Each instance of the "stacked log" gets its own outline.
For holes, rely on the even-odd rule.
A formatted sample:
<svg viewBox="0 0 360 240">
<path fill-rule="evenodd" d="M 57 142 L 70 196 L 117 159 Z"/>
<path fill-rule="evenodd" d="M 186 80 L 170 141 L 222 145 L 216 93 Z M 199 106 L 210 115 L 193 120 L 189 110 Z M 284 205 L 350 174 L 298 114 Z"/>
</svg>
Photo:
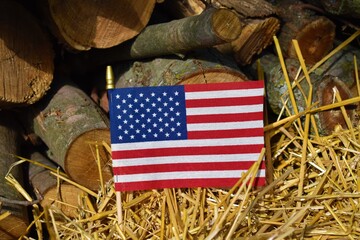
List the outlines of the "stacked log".
<svg viewBox="0 0 360 240">
<path fill-rule="evenodd" d="M 41 27 L 35 16 L 24 7 L 15 1 L 6 0 L 0 2 L 0 30 L 1 34 L 0 49 L 0 108 L 6 108 L 29 105 L 41 99 L 49 88 L 53 78 L 54 65 L 53 61 L 54 55 L 52 44 L 48 35 Z"/>
<path fill-rule="evenodd" d="M 0 239 L 16 239 L 26 233 L 28 221 L 27 211 L 24 205 L 18 203 L 24 201 L 24 199 L 17 190 L 6 181 L 5 177 L 9 170 L 10 166 L 17 161 L 15 155 L 21 155 L 20 151 L 22 143 L 22 139 L 19 125 L 13 120 L 14 116 L 11 112 L 5 111 L 0 111 L 0 214 L 11 213 L 6 219 L 0 220 Z M 15 167 L 11 172 L 11 173 L 18 181 L 22 183 L 22 179 L 23 173 L 20 168 Z"/>
<path fill-rule="evenodd" d="M 47 0 L 39 2 L 43 16 L 46 16 L 46 22 L 54 35 L 64 44 L 68 47 L 75 50 L 82 51 L 88 50 L 92 48 L 108 48 L 117 45 L 130 39 L 139 34 L 147 24 L 149 20 L 155 5 L 155 0 L 139 0 L 141 1 L 113 0 L 104 2 L 100 1 L 89 1 Z"/>
<path fill-rule="evenodd" d="M 101 181 L 108 181 L 112 176 L 111 165 L 108 154 L 102 146 L 102 141 L 110 145 L 110 135 L 108 119 L 97 105 L 93 102 L 91 98 L 75 85 L 65 79 L 55 79 L 56 85 L 54 85 L 48 95 L 40 102 L 29 109 L 29 114 L 30 132 L 33 132 L 42 139 L 49 149 L 52 154 L 51 158 L 76 182 L 90 189 L 95 190 L 99 188 Z M 97 159 L 95 152 L 98 144 L 100 159 Z M 101 175 L 104 179 L 99 179 Z"/>
<path fill-rule="evenodd" d="M 52 161 L 39 152 L 35 151 L 30 155 L 30 159 L 44 165 L 48 168 L 34 164 L 30 164 L 29 169 L 29 178 L 30 182 L 34 189 L 34 191 L 41 195 L 41 200 L 40 205 L 44 208 L 55 206 L 63 212 L 66 216 L 71 217 L 76 217 L 78 213 L 77 208 L 80 207 L 80 199 L 82 195 L 85 195 L 85 192 L 75 186 L 71 184 L 62 182 L 62 181 L 57 179 L 51 172 L 50 168 L 52 168 L 54 172 L 57 168 L 57 167 Z"/>
</svg>

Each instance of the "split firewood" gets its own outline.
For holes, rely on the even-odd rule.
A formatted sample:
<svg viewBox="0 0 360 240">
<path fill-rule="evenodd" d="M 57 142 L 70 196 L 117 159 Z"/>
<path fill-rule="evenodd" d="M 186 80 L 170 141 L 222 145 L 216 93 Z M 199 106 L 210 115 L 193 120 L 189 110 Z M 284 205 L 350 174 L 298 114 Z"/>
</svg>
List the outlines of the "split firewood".
<svg viewBox="0 0 360 240">
<path fill-rule="evenodd" d="M 52 154 L 51 158 L 76 182 L 90 189 L 98 189 L 102 181 L 108 181 L 112 176 L 110 158 L 102 143 L 110 144 L 110 135 L 108 119 L 98 106 L 93 102 L 91 98 L 76 86 L 69 82 L 63 79 L 57 79 L 56 83 L 45 98 L 29 110 L 30 120 L 30 127 L 35 134 L 39 136 L 48 147 Z M 97 149 L 100 152 L 97 158 Z"/>
<path fill-rule="evenodd" d="M 269 17 L 264 19 L 248 19 L 244 20 L 244 26 L 242 32 L 238 38 L 230 43 L 219 45 L 215 47 L 224 54 L 232 54 L 236 60 L 240 65 L 245 65 L 250 64 L 254 57 L 259 54 L 273 42 L 273 36 L 277 33 L 280 28 L 280 22 L 278 18 L 273 17 Z"/>
<path fill-rule="evenodd" d="M 56 206 L 59 209 L 68 217 L 76 217 L 78 214 L 77 209 L 80 205 L 80 198 L 83 194 L 85 197 L 85 192 L 77 187 L 71 184 L 63 182 L 59 180 L 52 174 L 51 175 L 51 170 L 45 168 L 34 164 L 30 164 L 29 169 L 29 179 L 34 189 L 37 193 L 41 195 L 41 199 L 40 203 L 43 208 L 49 207 L 52 205 Z M 30 155 L 30 159 L 53 169 L 57 169 L 57 166 L 42 154 L 38 152 L 34 152 Z"/>
<path fill-rule="evenodd" d="M 334 102 L 336 92 L 337 90 L 342 100 L 348 99 L 354 96 L 351 90 L 348 86 L 349 80 L 346 76 L 342 77 L 341 72 L 336 72 L 333 68 L 327 69 L 326 68 L 319 67 L 319 69 L 311 73 L 310 76 L 313 92 L 312 93 L 312 104 L 318 104 L 314 107 L 318 107 L 328 105 Z M 288 110 L 284 110 L 286 114 L 294 114 L 294 107 L 289 100 L 285 100 L 288 98 L 288 89 L 285 80 L 278 58 L 274 55 L 269 54 L 264 56 L 260 60 L 266 74 L 266 85 L 267 99 L 271 108 L 275 114 L 280 114 L 284 106 L 286 106 Z M 341 110 L 339 108 L 326 111 L 322 111 L 314 114 L 317 124 L 319 134 L 326 135 L 330 134 L 334 130 L 337 125 L 341 125 L 343 128 L 347 128 L 347 124 Z M 293 91 L 296 101 L 296 106 L 299 112 L 305 111 L 307 107 L 306 103 L 309 91 L 309 86 L 306 80 L 301 80 L 298 86 L 293 87 Z M 291 81 L 294 81 L 299 69 L 300 63 L 295 59 L 286 59 L 286 65 L 288 74 Z M 351 105 L 346 107 L 346 114 L 355 126 L 358 120 L 355 112 L 357 106 Z"/>
<path fill-rule="evenodd" d="M 20 151 L 22 142 L 22 138 L 19 129 L 21 129 L 14 119 L 14 115 L 9 112 L 2 110 L 4 111 L 0 111 L 0 215 L 9 211 L 10 215 L 0 221 L 0 239 L 16 239 L 27 232 L 28 218 L 27 211 L 24 205 L 18 203 L 22 203 L 25 200 L 17 190 L 6 181 L 5 177 L 11 166 L 13 164 L 17 161 L 15 155 L 20 155 Z M 12 169 L 11 173 L 17 181 L 22 182 L 22 178 L 23 174 L 21 169 L 17 167 Z"/>
<path fill-rule="evenodd" d="M 240 65 L 246 65 L 252 62 L 254 56 L 258 55 L 265 48 L 272 44 L 273 40 L 273 36 L 277 33 L 280 28 L 280 20 L 273 16 L 276 14 L 276 8 L 268 2 L 264 0 L 248 0 L 244 1 L 228 0 L 221 0 L 211 1 L 208 6 L 204 4 L 199 4 L 198 1 L 186 1 L 176 0 L 174 1 L 166 1 L 163 3 L 165 7 L 170 6 L 170 9 L 177 9 L 172 11 L 173 12 L 183 13 L 184 16 L 174 15 L 176 17 L 183 17 L 188 16 L 191 14 L 198 14 L 206 9 L 210 5 L 215 8 L 222 9 L 227 9 L 237 14 L 241 21 L 242 31 L 237 38 L 230 42 L 218 45 L 215 47 L 224 54 L 232 54 Z M 189 11 L 183 11 L 184 8 Z"/>
<path fill-rule="evenodd" d="M 38 0 L 42 14 L 53 34 L 63 43 L 69 48 L 82 51 L 94 48 L 108 48 L 119 44 L 138 35 L 146 25 L 149 20 L 155 5 L 155 0 L 142 0 L 138 1 L 116 0 L 106 1 L 106 3 L 102 1 L 90 1 L 84 0 L 80 1 L 58 0 Z"/>
<path fill-rule="evenodd" d="M 158 57 L 171 54 L 182 54 L 194 49 L 210 47 L 219 44 L 231 41 L 237 38 L 241 31 L 241 24 L 239 19 L 235 14 L 228 10 L 222 9 L 209 9 L 199 15 L 172 21 L 164 23 L 147 26 L 134 40 L 108 49 L 98 50 L 95 49 L 86 56 L 87 60 L 98 66 L 122 60 L 135 59 L 140 59 L 152 57 Z"/>
<path fill-rule="evenodd" d="M 0 50 L 0 108 L 6 108 L 31 104 L 39 100 L 46 92 L 49 88 L 53 78 L 54 63 L 53 62 L 54 55 L 49 37 L 42 29 L 34 16 L 26 9 L 21 5 L 15 1 L 6 0 L 0 2 L 0 29 L 1 33 Z"/>
<path fill-rule="evenodd" d="M 295 38 L 298 42 L 304 59 L 308 65 L 314 64 L 323 58 L 333 47 L 335 35 L 335 24 L 329 19 L 323 16 L 317 15 L 316 12 L 306 6 L 303 2 L 296 0 L 284 0 L 278 2 L 278 13 L 284 22 L 279 34 L 279 41 L 285 57 L 297 58 L 295 50 L 291 41 Z"/>
</svg>

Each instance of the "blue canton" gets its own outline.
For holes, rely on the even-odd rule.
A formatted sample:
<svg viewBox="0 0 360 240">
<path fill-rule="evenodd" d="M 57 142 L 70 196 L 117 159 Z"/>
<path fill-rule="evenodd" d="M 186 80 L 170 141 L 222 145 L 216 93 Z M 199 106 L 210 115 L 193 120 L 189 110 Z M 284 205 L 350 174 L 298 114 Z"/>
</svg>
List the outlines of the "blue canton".
<svg viewBox="0 0 360 240">
<path fill-rule="evenodd" d="M 139 142 L 150 141 L 172 140 L 187 139 L 185 100 L 184 86 L 164 86 L 162 87 L 150 87 L 122 88 L 114 89 L 109 91 L 110 95 L 111 143 L 117 143 Z"/>
</svg>

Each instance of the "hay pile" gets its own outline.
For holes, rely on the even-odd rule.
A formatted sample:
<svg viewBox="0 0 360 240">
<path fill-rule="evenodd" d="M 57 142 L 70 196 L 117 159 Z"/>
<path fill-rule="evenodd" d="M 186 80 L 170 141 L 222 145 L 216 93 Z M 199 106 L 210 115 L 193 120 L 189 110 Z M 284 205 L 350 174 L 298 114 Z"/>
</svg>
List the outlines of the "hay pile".
<svg viewBox="0 0 360 240">
<path fill-rule="evenodd" d="M 61 199 L 54 199 L 55 204 L 47 209 L 41 210 L 37 204 L 33 205 L 34 220 L 29 226 L 29 232 L 33 231 L 38 239 L 207 239 L 358 239 L 360 235 L 360 176 L 360 126 L 352 126 L 346 114 L 345 105 L 360 102 L 360 97 L 344 100 L 339 99 L 339 94 L 334 91 L 334 103 L 328 106 L 318 107 L 309 104 L 306 112 L 291 114 L 284 106 L 284 112 L 288 112 L 288 116 L 265 127 L 267 142 L 271 142 L 262 152 L 260 158 L 232 189 L 201 188 L 193 189 L 170 189 L 134 192 L 120 194 L 115 192 L 112 182 L 102 184 L 97 194 L 79 185 L 86 193 L 79 199 L 80 207 L 68 206 L 78 213 L 76 218 L 68 218 L 60 209 Z M 317 132 L 313 117 L 316 112 L 332 109 L 339 106 L 348 122 L 348 129 L 336 128 L 332 135 L 320 136 Z M 256 189 L 250 187 L 255 178 L 261 159 L 265 156 L 271 155 L 273 176 L 274 180 L 264 188 Z M 303 73 L 299 80 L 308 81 L 309 75 L 297 47 L 298 55 Z M 359 35 L 358 31 L 353 37 L 346 41 L 326 57 L 324 61 Z M 54 170 L 54 174 L 68 182 L 73 183 Z M 121 206 L 117 203 L 116 198 L 121 198 Z M 289 91 L 289 99 L 294 98 Z M 25 235 L 23 239 L 33 239 Z M 279 59 L 284 63 L 280 52 Z M 3 214 L 0 219 L 7 217 Z M 109 146 L 103 145 L 109 150 Z M 356 75 L 358 85 L 359 81 Z"/>
</svg>

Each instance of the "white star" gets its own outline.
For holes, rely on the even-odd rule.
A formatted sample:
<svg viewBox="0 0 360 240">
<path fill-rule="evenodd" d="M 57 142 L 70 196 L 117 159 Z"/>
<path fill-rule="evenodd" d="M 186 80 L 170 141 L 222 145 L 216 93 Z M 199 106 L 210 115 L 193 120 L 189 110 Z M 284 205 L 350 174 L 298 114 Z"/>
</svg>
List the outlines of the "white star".
<svg viewBox="0 0 360 240">
<path fill-rule="evenodd" d="M 147 122 L 150 123 L 151 121 L 151 119 L 149 118 L 147 118 Z"/>
<path fill-rule="evenodd" d="M 181 103 L 177 102 L 175 104 L 176 106 L 180 106 L 178 105 Z"/>
<path fill-rule="evenodd" d="M 152 107 L 156 107 L 156 103 L 152 103 L 152 105 L 151 103 Z"/>
<path fill-rule="evenodd" d="M 130 113 L 129 118 L 132 119 L 133 117 L 132 113 L 131 115 Z"/>
<path fill-rule="evenodd" d="M 178 131 L 177 136 L 180 137 L 181 135 L 180 131 L 179 133 Z"/>
<path fill-rule="evenodd" d="M 149 132 L 150 134 L 152 131 L 150 128 L 146 130 Z"/>
<path fill-rule="evenodd" d="M 151 100 L 148 98 L 146 98 L 145 101 L 148 102 Z"/>
<path fill-rule="evenodd" d="M 152 116 L 155 117 L 158 115 L 155 113 L 153 113 Z"/>
<path fill-rule="evenodd" d="M 176 125 L 179 126 L 182 124 L 179 122 L 177 122 Z"/>
<path fill-rule="evenodd" d="M 134 105 L 130 104 L 129 103 L 128 108 L 132 108 L 132 106 Z"/>
<path fill-rule="evenodd" d="M 123 98 L 122 103 L 124 103 L 125 105 L 126 101 L 125 98 L 124 100 Z"/>
<path fill-rule="evenodd" d="M 122 126 L 120 125 L 118 125 L 118 129 L 121 130 L 122 128 Z"/>
<path fill-rule="evenodd" d="M 161 118 L 159 118 L 158 121 L 161 122 L 164 120 Z"/>
<path fill-rule="evenodd" d="M 157 99 L 158 102 L 161 102 L 161 98 L 159 96 Z"/>
<path fill-rule="evenodd" d="M 119 105 L 117 105 L 116 108 L 119 109 L 122 107 Z"/>
<path fill-rule="evenodd" d="M 116 96 L 116 99 L 119 99 L 120 97 L 120 95 L 118 93 Z"/>
<path fill-rule="evenodd" d="M 133 139 L 136 137 L 133 135 L 131 135 L 130 138 Z"/>
<path fill-rule="evenodd" d="M 161 128 L 160 127 L 159 132 L 163 132 L 163 128 Z"/>
<path fill-rule="evenodd" d="M 146 112 L 150 112 L 151 111 L 149 107 L 148 109 L 147 107 Z"/>
<path fill-rule="evenodd" d="M 167 111 L 166 113 L 165 111 L 164 116 L 167 117 L 168 115 Z"/>
<path fill-rule="evenodd" d="M 142 138 L 146 138 L 146 135 L 144 134 L 143 133 Z"/>
<path fill-rule="evenodd" d="M 134 125 L 132 123 L 129 127 L 131 128 L 129 129 L 133 129 L 134 127 Z"/>
<path fill-rule="evenodd" d="M 156 134 L 153 134 L 154 137 L 157 138 L 158 134 L 154 133 Z"/>
<path fill-rule="evenodd" d="M 144 128 L 147 126 L 144 124 L 142 124 L 141 127 Z"/>
<path fill-rule="evenodd" d="M 169 123 L 165 123 L 165 127 L 169 127 Z"/>
<path fill-rule="evenodd" d="M 155 124 L 154 122 L 153 127 L 156 128 L 157 126 L 156 122 Z"/>
<path fill-rule="evenodd" d="M 162 108 L 158 108 L 158 111 L 161 112 L 162 110 Z"/>
<path fill-rule="evenodd" d="M 128 130 L 125 130 L 124 133 L 127 134 L 128 134 Z"/>
<path fill-rule="evenodd" d="M 176 95 L 174 96 L 178 96 L 179 94 L 179 92 L 177 90 L 174 94 Z"/>
<path fill-rule="evenodd" d="M 127 110 L 125 108 L 122 112 L 125 114 L 126 114 Z"/>
<path fill-rule="evenodd" d="M 173 101 L 173 97 L 169 97 L 169 101 Z"/>
<path fill-rule="evenodd" d="M 140 93 L 139 96 L 142 97 L 145 95 L 142 93 Z"/>
<path fill-rule="evenodd" d="M 117 119 L 121 119 L 122 118 L 121 115 L 117 115 Z"/>
<path fill-rule="evenodd" d="M 173 111 L 175 109 L 172 107 L 170 107 L 170 111 Z"/>
<path fill-rule="evenodd" d="M 129 97 L 127 98 L 131 98 L 133 96 L 129 93 L 127 96 Z"/>
<path fill-rule="evenodd" d="M 136 129 L 136 133 L 139 134 L 140 132 L 140 130 L 138 129 Z"/>
<path fill-rule="evenodd" d="M 175 130 L 175 128 L 171 128 L 171 131 L 174 132 Z"/>
<path fill-rule="evenodd" d="M 170 119 L 171 122 L 174 122 L 175 119 L 172 117 Z"/>
<path fill-rule="evenodd" d="M 170 134 L 169 133 L 165 133 L 165 136 L 168 137 L 169 137 Z"/>
<path fill-rule="evenodd" d="M 139 112 L 139 109 L 135 109 L 134 112 L 137 113 Z"/>
<path fill-rule="evenodd" d="M 119 140 L 123 140 L 123 138 L 121 135 L 119 136 L 118 137 Z"/>
<path fill-rule="evenodd" d="M 138 119 L 136 119 L 135 122 L 138 123 L 141 121 Z"/>
<path fill-rule="evenodd" d="M 176 112 L 176 114 L 175 112 L 176 116 L 180 116 L 180 112 Z"/>
<path fill-rule="evenodd" d="M 140 107 L 143 108 L 144 106 L 143 102 L 142 104 L 141 102 Z"/>
<path fill-rule="evenodd" d="M 145 114 L 142 114 L 140 115 L 142 119 L 143 118 L 145 117 Z"/>
<path fill-rule="evenodd" d="M 153 93 L 152 91 L 151 96 L 154 97 L 155 95 L 154 91 Z"/>
<path fill-rule="evenodd" d="M 126 124 L 129 122 L 126 120 L 124 120 L 123 123 Z"/>
<path fill-rule="evenodd" d="M 137 103 L 138 101 L 137 97 L 136 99 L 135 97 L 134 102 Z"/>
<path fill-rule="evenodd" d="M 162 104 L 166 107 L 168 104 L 169 103 L 165 102 Z"/>
<path fill-rule="evenodd" d="M 167 96 L 167 93 L 165 92 L 163 92 L 163 96 Z"/>
</svg>

